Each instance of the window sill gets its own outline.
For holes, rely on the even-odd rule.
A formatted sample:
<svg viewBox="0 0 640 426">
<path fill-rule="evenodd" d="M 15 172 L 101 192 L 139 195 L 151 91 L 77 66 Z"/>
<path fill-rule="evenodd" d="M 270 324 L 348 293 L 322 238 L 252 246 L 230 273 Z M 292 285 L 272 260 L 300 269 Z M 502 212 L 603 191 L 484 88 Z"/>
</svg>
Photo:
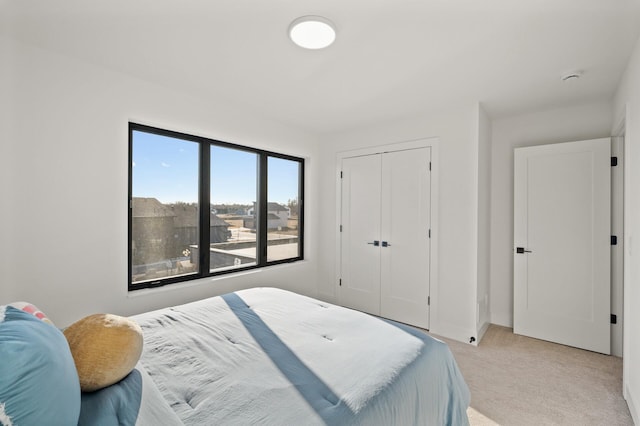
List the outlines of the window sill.
<svg viewBox="0 0 640 426">
<path fill-rule="evenodd" d="M 127 298 L 135 298 L 176 291 L 181 291 L 188 288 L 195 287 L 201 287 L 217 281 L 230 280 L 234 280 L 243 277 L 260 273 L 267 271 L 274 272 L 281 269 L 307 266 L 310 260 L 304 259 L 298 261 L 279 264 L 242 271 L 209 277 L 188 281 L 170 284 L 157 287 L 145 288 L 127 291 Z"/>
</svg>

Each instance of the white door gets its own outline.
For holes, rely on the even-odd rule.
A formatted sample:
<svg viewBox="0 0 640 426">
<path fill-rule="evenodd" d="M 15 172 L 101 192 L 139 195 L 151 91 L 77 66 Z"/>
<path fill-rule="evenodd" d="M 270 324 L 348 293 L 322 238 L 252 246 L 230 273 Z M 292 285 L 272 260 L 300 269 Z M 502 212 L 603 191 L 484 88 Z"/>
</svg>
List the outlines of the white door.
<svg viewBox="0 0 640 426">
<path fill-rule="evenodd" d="M 610 138 L 514 149 L 514 332 L 520 334 L 607 354 L 610 354 Z"/>
<path fill-rule="evenodd" d="M 430 148 L 422 148 L 384 154 L 382 160 L 382 204 L 381 227 L 381 300 L 380 316 L 428 329 L 429 325 L 429 310 L 430 240 L 429 235 L 430 229 Z"/>
<path fill-rule="evenodd" d="M 381 155 L 371 155 L 344 159 L 342 163 L 341 226 L 341 273 L 339 298 L 342 305 L 373 314 L 378 315 L 380 306 L 380 216 L 381 194 Z"/>
<path fill-rule="evenodd" d="M 425 328 L 429 326 L 430 224 L 430 147 L 348 158 L 342 159 L 341 210 L 341 254 L 339 298 L 341 304 L 359 310 Z"/>
</svg>

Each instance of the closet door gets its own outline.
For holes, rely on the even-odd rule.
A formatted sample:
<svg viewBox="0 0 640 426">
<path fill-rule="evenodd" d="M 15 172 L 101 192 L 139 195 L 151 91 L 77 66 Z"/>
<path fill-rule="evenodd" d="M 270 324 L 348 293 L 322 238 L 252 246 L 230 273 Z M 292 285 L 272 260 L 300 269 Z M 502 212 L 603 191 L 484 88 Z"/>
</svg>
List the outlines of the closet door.
<svg viewBox="0 0 640 426">
<path fill-rule="evenodd" d="M 430 147 L 386 153 L 382 157 L 381 237 L 381 295 L 380 316 L 392 319 L 424 328 L 429 328 L 430 240 Z"/>
<path fill-rule="evenodd" d="M 377 154 L 343 159 L 342 165 L 341 194 L 341 274 L 339 290 L 339 300 L 342 305 L 379 316 L 380 308 L 380 235 L 381 177 L 381 156 Z"/>
<path fill-rule="evenodd" d="M 424 328 L 429 328 L 430 226 L 430 148 L 415 149 L 347 158 L 342 159 L 341 197 L 340 272 L 339 301 L 344 306 Z"/>
</svg>

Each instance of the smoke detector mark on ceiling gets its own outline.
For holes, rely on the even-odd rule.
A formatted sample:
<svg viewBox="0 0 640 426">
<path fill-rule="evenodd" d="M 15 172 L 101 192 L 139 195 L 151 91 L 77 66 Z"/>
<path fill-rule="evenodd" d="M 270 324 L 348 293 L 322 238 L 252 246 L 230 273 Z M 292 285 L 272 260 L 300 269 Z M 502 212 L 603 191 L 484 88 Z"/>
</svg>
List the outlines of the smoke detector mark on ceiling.
<svg viewBox="0 0 640 426">
<path fill-rule="evenodd" d="M 583 72 L 581 71 L 572 71 L 570 72 L 564 73 L 561 77 L 562 82 L 563 81 L 573 81 L 577 80 L 582 76 Z"/>
</svg>

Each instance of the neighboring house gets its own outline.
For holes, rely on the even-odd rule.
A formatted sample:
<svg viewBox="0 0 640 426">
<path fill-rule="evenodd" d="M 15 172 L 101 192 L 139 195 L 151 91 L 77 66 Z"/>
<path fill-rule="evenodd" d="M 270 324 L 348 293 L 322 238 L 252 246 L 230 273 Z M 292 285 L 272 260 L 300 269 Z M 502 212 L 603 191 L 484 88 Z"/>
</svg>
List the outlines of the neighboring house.
<svg viewBox="0 0 640 426">
<path fill-rule="evenodd" d="M 288 219 L 284 219 L 280 216 L 276 214 L 272 213 L 268 213 L 267 225 L 268 229 L 281 229 L 286 228 L 288 223 Z"/>
<path fill-rule="evenodd" d="M 277 229 L 286 228 L 288 223 L 289 213 L 289 209 L 279 203 L 269 202 L 268 205 L 268 229 Z"/>
<path fill-rule="evenodd" d="M 174 240 L 170 238 L 174 231 L 174 219 L 175 215 L 171 208 L 167 207 L 154 198 L 150 198 L 134 197 L 132 201 L 132 265 L 143 265 L 158 262 L 165 260 L 171 256 L 170 254 L 175 252 Z"/>
<path fill-rule="evenodd" d="M 187 203 L 163 204 L 155 198 L 134 197 L 132 201 L 132 234 L 132 261 L 133 265 L 147 265 L 183 256 L 183 250 L 191 245 L 198 245 L 198 210 L 196 205 Z M 228 224 L 211 212 L 210 221 L 210 243 L 226 242 L 231 235 Z"/>
<path fill-rule="evenodd" d="M 230 224 L 225 221 L 212 212 L 210 218 L 210 243 L 226 242 L 231 236 L 231 231 L 229 230 Z"/>
<path fill-rule="evenodd" d="M 274 202 L 268 202 L 268 221 L 267 225 L 268 229 L 277 229 L 286 228 L 288 225 L 288 220 L 290 216 L 290 212 L 289 208 Z M 253 229 L 255 226 L 255 220 L 249 220 L 245 222 L 245 227 Z M 255 202 L 253 207 L 249 208 L 247 211 L 247 215 L 251 216 L 255 216 Z"/>
<path fill-rule="evenodd" d="M 195 204 L 185 203 L 168 204 L 167 206 L 175 213 L 175 228 L 176 238 L 182 245 L 186 246 L 193 245 L 198 243 L 198 209 Z M 210 243 L 216 243 L 225 242 L 230 238 L 231 234 L 229 228 L 229 224 L 220 218 L 214 213 L 216 209 L 211 209 L 210 214 L 210 231 L 209 233 Z"/>
</svg>

